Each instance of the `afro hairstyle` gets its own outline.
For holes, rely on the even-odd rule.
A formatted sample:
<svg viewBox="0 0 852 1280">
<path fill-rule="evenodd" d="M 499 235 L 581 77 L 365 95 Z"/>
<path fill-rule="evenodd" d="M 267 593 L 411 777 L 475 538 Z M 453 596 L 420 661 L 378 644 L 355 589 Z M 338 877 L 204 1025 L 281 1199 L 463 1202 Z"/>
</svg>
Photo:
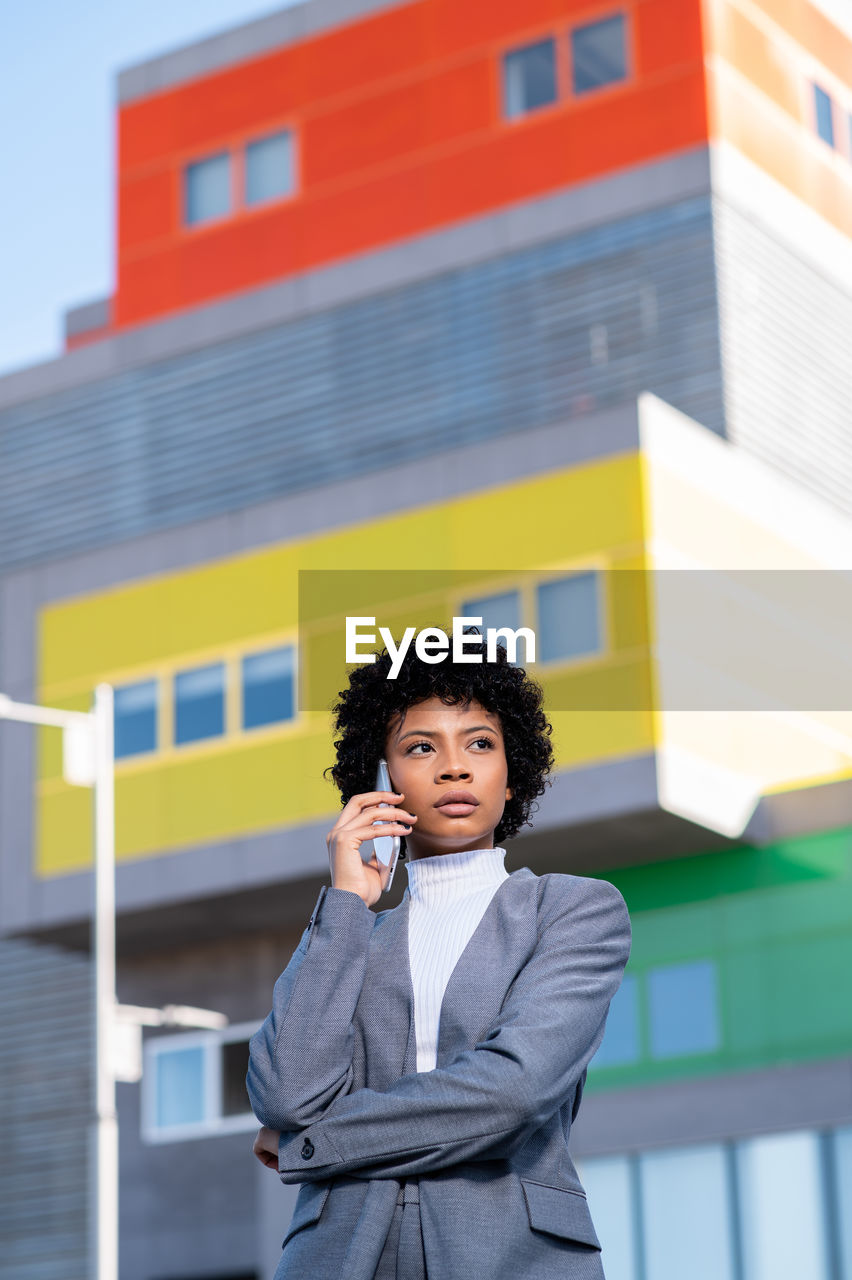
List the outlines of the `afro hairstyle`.
<svg viewBox="0 0 852 1280">
<path fill-rule="evenodd" d="M 477 627 L 467 626 L 462 634 L 480 637 L 478 646 L 471 638 L 465 641 L 465 653 L 482 655 L 482 663 L 454 663 L 449 653 L 441 663 L 423 663 L 412 644 L 407 650 L 396 679 L 387 678 L 393 661 L 386 647 L 376 654 L 376 660 L 354 667 L 349 674 L 349 688 L 338 692 L 338 700 L 331 708 L 334 715 L 336 763 L 324 770 L 339 788 L 344 806 L 354 795 L 374 790 L 378 761 L 384 756 L 387 732 L 394 718 L 413 706 L 437 695 L 447 705 L 469 706 L 472 700 L 500 718 L 508 769 L 507 785 L 513 790 L 494 835 L 496 844 L 515 835 L 523 825 L 530 825 L 530 815 L 537 797 L 543 794 L 553 765 L 552 728 L 543 711 L 543 689 L 522 667 L 510 664 L 505 646 L 498 642 L 495 662 L 487 662 L 485 641 Z"/>
</svg>

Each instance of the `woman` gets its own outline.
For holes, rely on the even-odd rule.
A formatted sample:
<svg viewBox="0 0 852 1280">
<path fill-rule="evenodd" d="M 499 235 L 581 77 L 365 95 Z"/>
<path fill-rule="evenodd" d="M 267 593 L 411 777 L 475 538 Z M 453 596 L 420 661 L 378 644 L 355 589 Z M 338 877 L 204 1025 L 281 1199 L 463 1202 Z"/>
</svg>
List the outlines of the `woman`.
<svg viewBox="0 0 852 1280">
<path fill-rule="evenodd" d="M 247 1091 L 261 1127 L 253 1152 L 286 1183 L 302 1183 L 275 1280 L 504 1280 L 603 1280 L 600 1245 L 567 1145 L 591 1059 L 602 1041 L 609 1005 L 620 984 L 632 943 L 628 911 L 619 890 L 605 880 L 566 874 L 536 875 L 525 867 L 508 874 L 502 842 L 525 825 L 554 761 L 539 686 L 498 647 L 496 663 L 486 661 L 481 663 L 423 662 L 411 647 L 396 680 L 389 680 L 390 656 L 355 668 L 337 706 L 337 763 L 331 771 L 345 807 L 327 837 L 332 885 L 323 887 L 299 945 L 274 987 L 272 1011 L 251 1041 Z M 373 838 L 378 817 L 404 839 L 408 885 L 399 907 L 373 913 L 388 875 L 374 856 L 365 864 L 359 846 Z M 387 759 L 393 792 L 370 791 L 380 757 Z"/>
</svg>

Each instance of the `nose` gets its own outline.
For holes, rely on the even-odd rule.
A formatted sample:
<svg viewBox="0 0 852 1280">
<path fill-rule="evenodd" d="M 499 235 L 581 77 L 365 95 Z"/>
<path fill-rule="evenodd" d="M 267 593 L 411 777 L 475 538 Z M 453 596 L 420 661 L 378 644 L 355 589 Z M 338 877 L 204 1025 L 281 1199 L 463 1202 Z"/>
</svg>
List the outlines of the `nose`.
<svg viewBox="0 0 852 1280">
<path fill-rule="evenodd" d="M 469 780 L 472 776 L 471 771 L 463 764 L 459 764 L 453 765 L 452 763 L 446 765 L 440 772 L 440 779 L 456 778 Z"/>
</svg>

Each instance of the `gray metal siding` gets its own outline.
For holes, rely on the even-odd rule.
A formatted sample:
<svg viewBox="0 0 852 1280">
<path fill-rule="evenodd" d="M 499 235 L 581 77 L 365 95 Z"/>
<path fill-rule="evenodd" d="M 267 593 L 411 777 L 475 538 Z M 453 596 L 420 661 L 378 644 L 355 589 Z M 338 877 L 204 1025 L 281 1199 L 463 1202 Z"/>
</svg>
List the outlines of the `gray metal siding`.
<svg viewBox="0 0 852 1280">
<path fill-rule="evenodd" d="M 89 1147 L 88 1120 L 92 1111 L 92 1067 L 93 1053 L 91 968 L 87 957 L 23 940 L 0 940 L 0 1219 L 0 1276 L 5 1280 L 85 1280 L 88 1275 Z"/>
<path fill-rule="evenodd" d="M 697 197 L 379 293 L 246 336 L 6 409 L 0 418 L 0 568 L 15 568 L 245 507 L 255 503 L 463 445 L 585 415 L 593 410 L 631 401 L 649 389 L 719 433 L 723 428 L 710 204 Z"/>
<path fill-rule="evenodd" d="M 784 245 L 758 222 L 718 198 L 714 201 L 721 340 L 725 385 L 726 434 L 732 442 L 770 464 L 847 514 L 852 514 L 852 295 Z"/>
</svg>

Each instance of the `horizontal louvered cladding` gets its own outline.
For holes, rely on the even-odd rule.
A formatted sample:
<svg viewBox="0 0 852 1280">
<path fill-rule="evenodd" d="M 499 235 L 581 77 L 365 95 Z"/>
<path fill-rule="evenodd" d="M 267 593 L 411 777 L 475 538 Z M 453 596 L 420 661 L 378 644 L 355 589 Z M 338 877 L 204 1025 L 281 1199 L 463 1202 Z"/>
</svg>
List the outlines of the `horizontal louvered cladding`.
<svg viewBox="0 0 852 1280">
<path fill-rule="evenodd" d="M 719 286 L 721 340 L 725 378 L 725 408 L 729 438 L 845 512 L 852 515 L 852 294 L 781 243 L 768 229 L 719 198 L 715 207 Z"/>
<path fill-rule="evenodd" d="M 199 350 L 5 410 L 0 416 L 0 567 L 13 568 L 217 514 L 452 447 L 564 420 L 653 391 L 716 431 L 723 430 L 709 202 L 701 197 L 512 252 Z"/>
<path fill-rule="evenodd" d="M 0 939 L 0 1152 L 0 1280 L 84 1280 L 88 1277 L 89 1137 L 93 1083 L 92 971 L 88 957 L 25 941 Z"/>
</svg>

